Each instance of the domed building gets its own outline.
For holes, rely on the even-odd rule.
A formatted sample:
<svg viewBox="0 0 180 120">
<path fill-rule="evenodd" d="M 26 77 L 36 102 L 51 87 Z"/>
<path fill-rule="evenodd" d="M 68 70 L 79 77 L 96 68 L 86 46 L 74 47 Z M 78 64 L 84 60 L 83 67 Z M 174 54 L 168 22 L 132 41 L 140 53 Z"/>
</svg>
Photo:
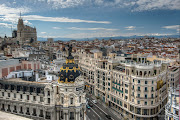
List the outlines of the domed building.
<svg viewBox="0 0 180 120">
<path fill-rule="evenodd" d="M 77 64 L 74 63 L 74 59 L 72 55 L 71 54 L 72 46 L 70 46 L 69 49 L 69 54 L 66 60 L 66 64 L 65 62 L 60 70 L 59 77 L 60 78 L 56 81 L 49 82 L 45 82 L 45 80 L 39 81 L 26 81 L 20 78 L 9 79 L 1 80 L 0 83 L 0 110 L 5 112 L 14 114 L 37 120 L 86 120 L 86 101 L 85 97 L 86 93 L 84 91 L 84 80 L 80 73 L 80 69 Z"/>
<path fill-rule="evenodd" d="M 80 74 L 80 69 L 76 63 L 75 65 L 74 58 L 71 54 L 72 50 L 72 46 L 70 46 L 69 49 L 69 54 L 66 60 L 66 61 L 60 69 L 60 70 L 57 89 L 58 93 L 58 99 L 56 105 L 56 106 L 60 106 L 55 108 L 57 108 L 57 119 L 59 120 L 59 117 L 63 118 L 65 120 L 73 119 L 74 120 L 79 120 L 83 118 L 85 120 L 86 118 L 85 112 L 86 110 L 86 102 L 84 88 L 84 82 L 83 78 Z"/>
</svg>

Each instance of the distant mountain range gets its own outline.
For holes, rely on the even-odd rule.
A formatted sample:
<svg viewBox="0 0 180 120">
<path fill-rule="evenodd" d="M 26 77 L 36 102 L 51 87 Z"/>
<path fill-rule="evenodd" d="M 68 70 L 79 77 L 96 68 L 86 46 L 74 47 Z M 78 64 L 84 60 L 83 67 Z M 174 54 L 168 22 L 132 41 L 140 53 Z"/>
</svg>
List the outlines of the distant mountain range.
<svg viewBox="0 0 180 120">
<path fill-rule="evenodd" d="M 122 37 L 124 36 L 110 37 L 101 37 L 87 38 L 81 38 L 77 39 L 69 38 L 54 38 L 54 41 L 59 41 L 57 40 L 64 41 L 76 40 L 79 41 L 85 41 L 97 39 L 101 40 L 104 39 L 105 40 L 114 39 L 112 40 L 117 39 L 125 39 L 138 38 L 142 38 L 145 36 L 139 36 L 133 35 L 135 36 Z M 164 36 L 148 36 L 148 37 L 163 38 L 179 38 L 179 35 L 168 35 Z M 47 41 L 47 38 L 44 38 L 38 37 L 38 41 Z"/>
</svg>

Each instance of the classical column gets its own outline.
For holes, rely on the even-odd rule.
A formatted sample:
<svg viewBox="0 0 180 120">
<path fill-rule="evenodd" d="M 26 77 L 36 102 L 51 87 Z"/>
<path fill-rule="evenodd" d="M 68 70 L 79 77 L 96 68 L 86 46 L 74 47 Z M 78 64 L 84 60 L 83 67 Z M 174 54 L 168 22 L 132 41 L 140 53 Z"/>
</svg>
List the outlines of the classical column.
<svg viewBox="0 0 180 120">
<path fill-rule="evenodd" d="M 75 120 L 80 120 L 80 109 L 76 109 L 75 114 Z"/>
<path fill-rule="evenodd" d="M 55 111 L 52 110 L 51 113 L 51 120 L 55 120 L 56 117 L 54 116 L 56 116 Z"/>
<path fill-rule="evenodd" d="M 86 117 L 85 110 L 83 110 L 83 120 L 86 120 Z"/>
<path fill-rule="evenodd" d="M 43 111 L 44 119 L 46 119 L 46 112 L 43 108 Z"/>
<path fill-rule="evenodd" d="M 37 108 L 36 111 L 37 117 L 41 116 L 40 115 L 40 109 Z"/>
<path fill-rule="evenodd" d="M 60 117 L 60 111 L 55 111 L 57 112 L 56 115 L 57 120 L 60 120 L 59 115 Z"/>
<path fill-rule="evenodd" d="M 66 120 L 66 113 L 63 113 L 63 120 Z"/>
</svg>

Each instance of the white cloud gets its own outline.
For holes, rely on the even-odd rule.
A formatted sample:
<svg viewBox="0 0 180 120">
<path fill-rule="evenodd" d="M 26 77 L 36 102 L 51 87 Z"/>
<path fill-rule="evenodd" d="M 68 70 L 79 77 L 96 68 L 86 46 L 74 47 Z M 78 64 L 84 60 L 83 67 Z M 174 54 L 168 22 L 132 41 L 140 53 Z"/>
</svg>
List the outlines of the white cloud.
<svg viewBox="0 0 180 120">
<path fill-rule="evenodd" d="M 180 25 L 172 25 L 170 26 L 163 26 L 162 28 L 174 30 L 176 30 L 178 34 L 180 30 Z"/>
<path fill-rule="evenodd" d="M 11 24 L 5 23 L 0 23 L 0 27 L 11 28 L 15 28 L 17 27 Z"/>
<path fill-rule="evenodd" d="M 9 7 L 4 4 L 1 4 L 0 7 L 0 15 L 14 14 L 19 15 L 20 15 L 20 11 L 22 14 L 28 13 L 32 10 L 31 9 L 26 7 L 19 7 L 15 8 Z"/>
<path fill-rule="evenodd" d="M 109 24 L 112 22 L 106 21 L 96 21 L 88 20 L 74 19 L 69 18 L 65 17 L 46 17 L 38 15 L 26 15 L 28 16 L 24 16 L 22 17 L 26 20 L 37 20 L 42 21 L 57 22 L 65 22 L 78 23 L 82 22 L 87 23 L 100 23 L 105 24 Z"/>
<path fill-rule="evenodd" d="M 52 22 L 63 22 L 80 23 L 80 22 L 87 23 L 98 23 L 105 24 L 109 24 L 112 22 L 106 21 L 99 21 L 87 20 L 77 19 L 73 19 L 65 17 L 48 17 L 37 15 L 23 15 L 22 17 L 25 23 L 26 24 L 31 25 L 33 24 L 28 21 L 31 20 L 45 21 Z M 28 13 L 32 12 L 30 11 L 32 10 L 26 7 L 13 8 L 9 7 L 4 4 L 3 4 L 1 5 L 0 6 L 0 21 L 9 22 L 14 23 L 12 24 L 17 24 L 18 19 L 20 15 L 20 11 L 23 14 Z M 57 27 L 55 28 L 53 29 L 55 29 L 59 28 Z"/>
<path fill-rule="evenodd" d="M 59 27 L 51 27 L 54 29 L 62 29 Z"/>
<path fill-rule="evenodd" d="M 120 7 L 122 8 L 127 7 L 131 9 L 133 11 L 144 11 L 148 10 L 165 9 L 176 10 L 180 10 L 180 0 L 47 0 L 47 4 L 49 4 L 54 9 L 64 8 L 68 8 L 82 6 L 92 6 L 109 7 Z"/>
<path fill-rule="evenodd" d="M 161 28 L 172 29 L 178 29 L 180 25 L 173 25 L 169 26 L 164 26 Z"/>
<path fill-rule="evenodd" d="M 80 28 L 76 27 L 72 27 L 67 29 L 78 30 L 100 30 L 111 31 L 115 31 L 120 29 L 116 29 L 102 28 Z"/>
<path fill-rule="evenodd" d="M 46 34 L 46 32 L 41 32 L 41 34 Z"/>
<path fill-rule="evenodd" d="M 128 26 L 124 28 L 126 28 L 126 30 L 135 30 L 136 27 L 134 26 Z"/>
<path fill-rule="evenodd" d="M 136 7 L 135 7 L 133 11 L 143 11 L 150 10 L 163 9 L 176 10 L 180 10 L 180 0 L 138 0 L 135 2 L 133 1 L 131 2 L 133 6 L 138 6 Z"/>
</svg>

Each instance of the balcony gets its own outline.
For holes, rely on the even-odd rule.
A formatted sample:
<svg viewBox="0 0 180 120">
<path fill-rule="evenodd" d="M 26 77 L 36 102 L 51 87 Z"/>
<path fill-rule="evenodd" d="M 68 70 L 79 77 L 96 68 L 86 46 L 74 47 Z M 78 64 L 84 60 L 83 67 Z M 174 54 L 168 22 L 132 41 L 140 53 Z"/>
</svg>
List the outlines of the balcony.
<svg viewBox="0 0 180 120">
<path fill-rule="evenodd" d="M 39 116 L 40 117 L 44 117 L 41 113 Z"/>
<path fill-rule="evenodd" d="M 136 89 L 137 92 L 141 92 L 141 90 L 140 89 Z"/>
</svg>

